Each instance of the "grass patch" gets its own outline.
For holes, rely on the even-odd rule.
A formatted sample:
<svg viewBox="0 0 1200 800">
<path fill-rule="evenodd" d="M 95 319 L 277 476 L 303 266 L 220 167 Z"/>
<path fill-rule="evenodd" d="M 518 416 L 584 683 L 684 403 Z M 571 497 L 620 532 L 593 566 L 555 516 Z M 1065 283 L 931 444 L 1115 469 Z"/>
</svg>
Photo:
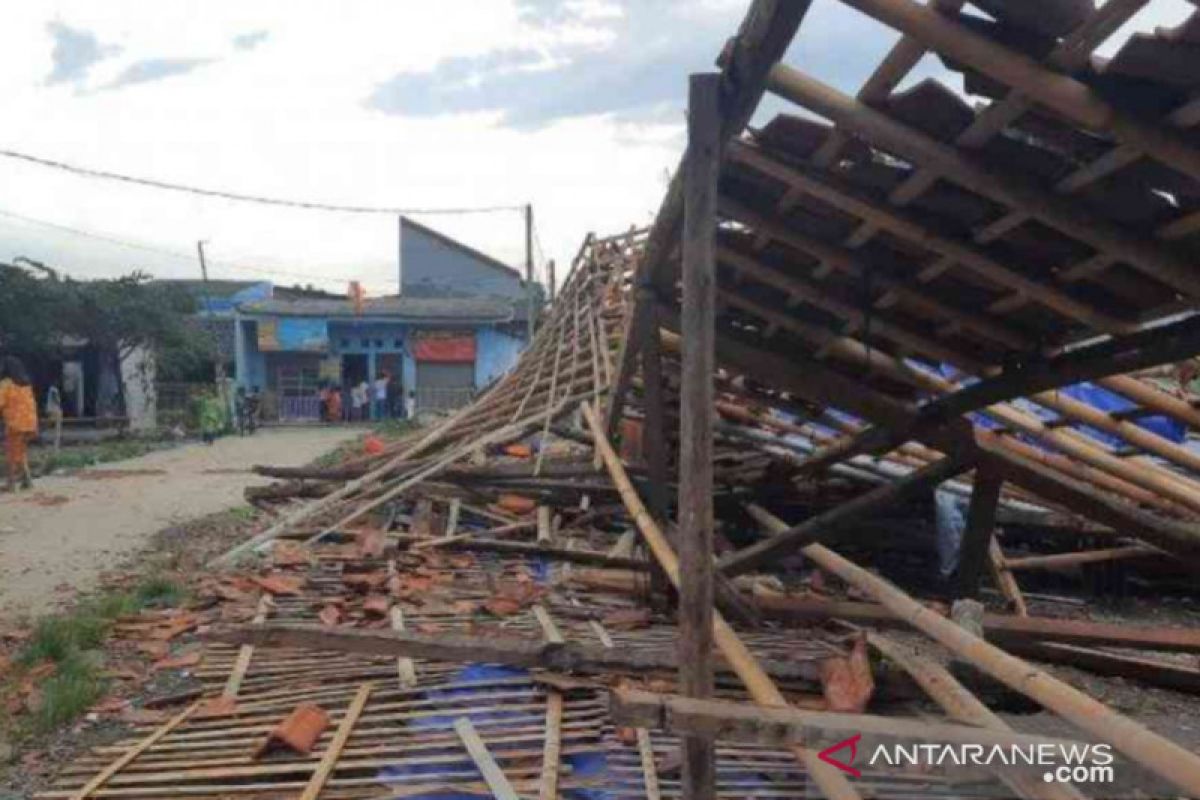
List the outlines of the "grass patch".
<svg viewBox="0 0 1200 800">
<path fill-rule="evenodd" d="M 80 469 L 98 464 L 135 458 L 168 446 L 164 442 L 141 438 L 117 438 L 91 444 L 66 446 L 56 453 L 51 446 L 43 445 L 30 450 L 30 466 L 36 476 L 46 475 L 60 469 L 70 471 Z M 43 442 L 49 441 L 43 432 Z"/>
<path fill-rule="evenodd" d="M 18 666 L 10 686 L 19 685 L 30 671 L 49 662 L 56 667 L 37 688 L 39 699 L 25 726 L 30 734 L 44 733 L 73 721 L 102 697 L 105 689 L 101 648 L 110 630 L 117 620 L 151 607 L 171 607 L 181 604 L 187 597 L 186 589 L 178 582 L 163 576 L 148 576 L 131 590 L 105 592 L 81 603 L 70 612 L 40 618 L 14 662 Z"/>
<path fill-rule="evenodd" d="M 187 592 L 181 584 L 169 578 L 161 576 L 153 576 L 145 579 L 137 586 L 134 596 L 134 601 L 139 608 L 156 607 L 168 608 L 181 605 L 187 596 Z"/>
<path fill-rule="evenodd" d="M 101 676 L 99 666 L 85 656 L 74 654 L 57 663 L 56 672 L 43 682 L 39 688 L 41 695 L 40 703 L 33 715 L 32 726 L 36 732 L 49 731 L 71 722 L 83 714 L 103 696 L 106 682 Z"/>
<path fill-rule="evenodd" d="M 228 514 L 233 518 L 239 521 L 248 522 L 255 520 L 257 516 L 257 510 L 252 506 L 238 506 L 228 510 Z"/>
</svg>

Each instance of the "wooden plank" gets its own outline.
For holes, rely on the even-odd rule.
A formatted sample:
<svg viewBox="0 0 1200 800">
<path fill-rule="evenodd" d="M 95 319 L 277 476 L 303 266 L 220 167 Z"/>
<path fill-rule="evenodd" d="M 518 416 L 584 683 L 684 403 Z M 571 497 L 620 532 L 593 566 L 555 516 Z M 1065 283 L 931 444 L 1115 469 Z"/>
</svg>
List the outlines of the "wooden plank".
<svg viewBox="0 0 1200 800">
<path fill-rule="evenodd" d="M 712 643 L 714 590 L 712 554 L 714 550 L 713 473 L 714 334 L 716 294 L 716 218 L 721 141 L 720 75 L 692 74 L 689 79 L 687 158 L 684 165 L 684 217 L 682 237 L 682 273 L 680 424 L 677 550 L 680 555 L 679 622 L 680 686 L 685 695 L 702 698 L 713 695 Z M 715 750 L 711 740 L 686 735 L 682 741 L 684 795 L 697 800 L 711 800 L 716 794 Z"/>
<path fill-rule="evenodd" d="M 298 800 L 316 800 L 336 767 L 339 759 L 367 702 L 373 687 L 369 682 L 360 687 L 342 719 L 332 739 L 327 746 L 317 767 Z"/>
<path fill-rule="evenodd" d="M 448 537 L 455 535 L 457 529 L 462 506 L 461 498 L 452 498 L 450 501 L 445 531 L 444 535 Z"/>
<path fill-rule="evenodd" d="M 649 731 L 643 727 L 637 727 L 636 732 L 640 762 L 642 770 L 644 787 L 647 800 L 661 800 L 661 793 L 653 746 Z"/>
<path fill-rule="evenodd" d="M 547 691 L 544 743 L 541 780 L 539 788 L 539 800 L 556 800 L 558 792 L 560 765 L 563 706 L 563 696 L 559 691 L 551 689 Z"/>
<path fill-rule="evenodd" d="M 254 646 L 246 644 L 240 647 L 236 660 L 222 692 L 222 697 L 236 699 L 254 654 Z M 259 625 L 264 623 L 269 613 L 271 606 L 269 595 L 265 594 L 260 596 L 255 616 L 250 624 Z"/>
<path fill-rule="evenodd" d="M 565 640 L 560 630 L 552 618 L 549 612 L 543 604 L 537 603 L 532 608 L 536 619 L 541 627 L 545 641 L 551 644 L 563 644 Z"/>
<path fill-rule="evenodd" d="M 1003 475 L 991 468 L 987 460 L 982 460 L 977 467 L 959 554 L 957 588 L 959 597 L 974 597 L 978 595 L 980 580 L 993 538 L 997 508 L 1003 484 Z"/>
<path fill-rule="evenodd" d="M 105 768 L 71 796 L 71 800 L 84 800 L 100 789 L 114 776 L 193 715 L 200 706 L 200 701 L 191 705 L 156 729 L 149 735 L 133 746 Z"/>
<path fill-rule="evenodd" d="M 540 543 L 549 543 L 552 539 L 552 510 L 550 506 L 541 505 L 536 508 L 537 540 Z"/>
<path fill-rule="evenodd" d="M 397 671 L 400 688 L 409 688 L 417 684 L 417 678 L 415 664 L 411 658 L 402 656 L 397 659 Z M 392 630 L 403 632 L 405 628 L 405 623 L 403 611 L 399 606 L 393 605 L 389 612 L 391 626 Z"/>
<path fill-rule="evenodd" d="M 521 800 L 518 795 L 482 740 L 471 721 L 468 717 L 460 717 L 454 721 L 454 728 L 476 765 L 496 800 Z"/>
</svg>

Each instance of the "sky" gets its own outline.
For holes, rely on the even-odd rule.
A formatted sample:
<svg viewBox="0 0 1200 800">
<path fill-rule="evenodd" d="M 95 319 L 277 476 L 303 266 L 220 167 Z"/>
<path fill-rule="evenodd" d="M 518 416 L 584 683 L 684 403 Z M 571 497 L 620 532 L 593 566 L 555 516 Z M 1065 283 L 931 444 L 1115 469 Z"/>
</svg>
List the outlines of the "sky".
<svg viewBox="0 0 1200 800">
<path fill-rule="evenodd" d="M 334 204 L 414 209 L 534 205 L 539 277 L 547 257 L 558 261 L 560 278 L 587 232 L 612 233 L 651 222 L 683 147 L 687 74 L 708 69 L 744 15 L 749 0 L 463 0 L 433 3 L 387 0 L 240 0 L 236 3 L 201 3 L 194 0 L 23 0 L 0 8 L 0 148 L 99 170 L 243 194 Z M 269 207 L 98 180 L 0 157 L 0 261 L 25 255 L 86 279 L 143 270 L 160 277 L 197 277 L 196 241 L 204 240 L 212 276 L 317 285 L 338 292 L 357 279 L 374 295 L 397 292 L 397 222 L 395 214 L 358 215 Z M 852 94 L 896 38 L 889 30 L 832 0 L 816 0 L 785 60 Z M 522 213 L 511 209 L 470 215 L 414 215 L 420 221 L 516 266 L 524 262 Z M 1190 7 L 1186 0 L 1154 0 L 1130 27 L 1177 24 Z M 911 80 L 932 77 L 958 84 L 934 59 L 925 59 Z M 761 114 L 782 110 L 782 103 L 767 102 Z"/>
</svg>

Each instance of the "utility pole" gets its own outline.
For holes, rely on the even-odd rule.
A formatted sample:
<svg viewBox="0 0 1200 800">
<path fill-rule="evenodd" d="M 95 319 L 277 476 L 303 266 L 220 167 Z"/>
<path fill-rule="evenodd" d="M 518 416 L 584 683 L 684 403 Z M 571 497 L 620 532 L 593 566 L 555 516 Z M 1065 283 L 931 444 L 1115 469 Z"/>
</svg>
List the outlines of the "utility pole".
<svg viewBox="0 0 1200 800">
<path fill-rule="evenodd" d="M 212 305 L 203 240 L 197 240 L 197 248 L 201 270 L 203 289 L 202 293 L 205 305 L 206 315 L 209 322 L 209 331 L 215 337 L 216 351 L 216 358 L 214 369 L 216 383 L 223 407 L 228 411 L 229 401 L 225 379 L 224 356 L 220 333 L 215 324 L 214 311 Z"/>
<path fill-rule="evenodd" d="M 548 281 L 549 299 L 550 303 L 554 303 L 556 296 L 556 267 L 554 259 L 550 259 L 547 264 L 548 272 Z"/>
<path fill-rule="evenodd" d="M 528 334 L 528 342 L 532 343 L 535 331 L 535 320 L 533 270 L 533 208 L 531 203 L 527 203 L 525 207 L 525 241 L 526 261 L 525 266 L 527 290 L 528 310 L 527 330 Z"/>
</svg>

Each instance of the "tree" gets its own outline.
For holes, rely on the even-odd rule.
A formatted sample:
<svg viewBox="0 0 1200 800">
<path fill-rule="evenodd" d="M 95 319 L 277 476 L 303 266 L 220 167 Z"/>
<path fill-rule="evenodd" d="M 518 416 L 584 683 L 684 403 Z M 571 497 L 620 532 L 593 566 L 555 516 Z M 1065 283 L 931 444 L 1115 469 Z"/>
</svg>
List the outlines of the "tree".
<svg viewBox="0 0 1200 800">
<path fill-rule="evenodd" d="M 189 323 L 189 319 L 198 309 L 194 298 L 178 285 L 151 282 L 149 275 L 137 271 L 119 278 L 85 281 L 60 278 L 50 269 L 43 278 L 14 265 L 0 264 L 0 351 L 32 358 L 61 357 L 66 347 L 87 343 L 111 361 L 108 366 L 118 375 L 122 363 L 139 347 L 153 352 L 155 360 L 171 367 L 211 360 L 216 349 L 213 338 Z"/>
</svg>

